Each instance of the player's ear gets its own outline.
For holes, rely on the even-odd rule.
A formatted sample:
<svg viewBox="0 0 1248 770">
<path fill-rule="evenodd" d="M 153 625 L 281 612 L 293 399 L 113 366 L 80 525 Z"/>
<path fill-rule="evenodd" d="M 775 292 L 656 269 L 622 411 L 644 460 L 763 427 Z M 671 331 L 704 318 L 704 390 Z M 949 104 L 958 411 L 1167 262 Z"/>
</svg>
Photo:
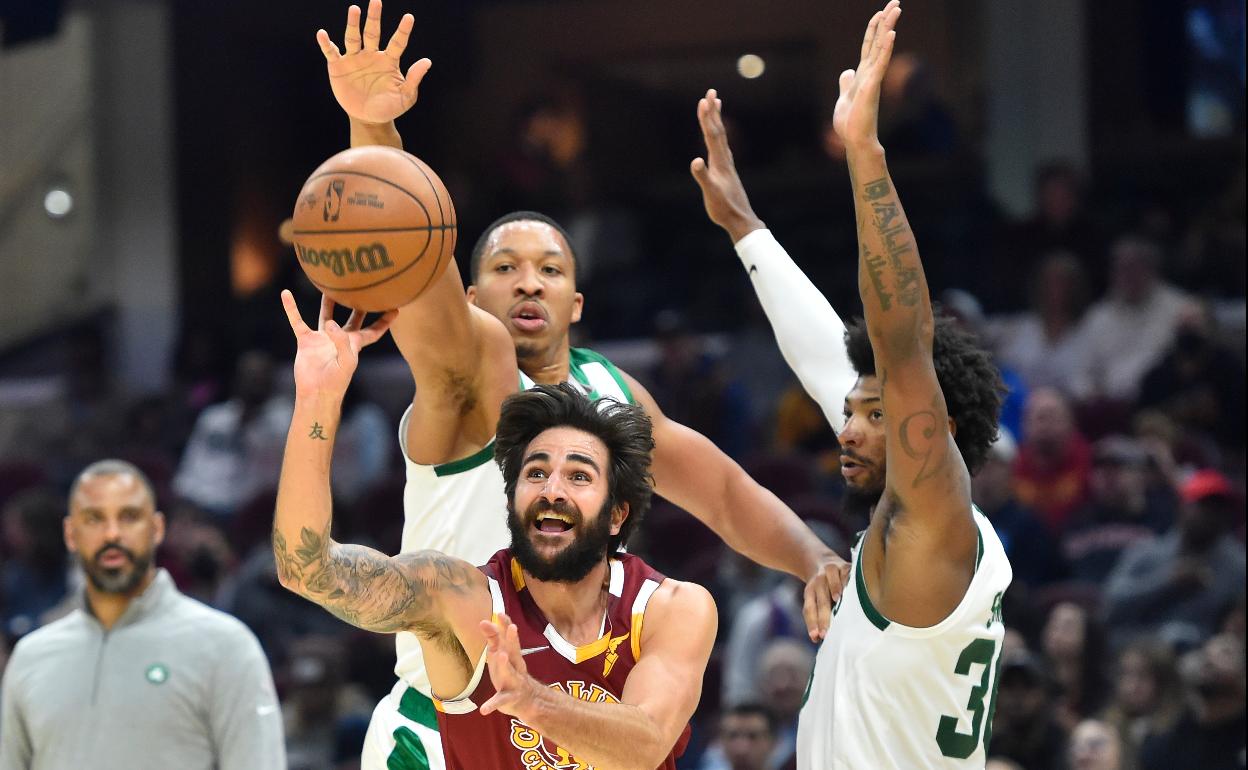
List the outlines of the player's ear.
<svg viewBox="0 0 1248 770">
<path fill-rule="evenodd" d="M 77 548 L 74 530 L 72 524 L 72 520 L 71 515 L 66 515 L 63 519 L 63 538 L 68 551 L 72 553 L 77 553 Z"/>
<path fill-rule="evenodd" d="M 163 542 L 166 532 L 166 520 L 164 514 L 157 510 L 153 515 L 153 547 L 157 547 Z"/>
<path fill-rule="evenodd" d="M 477 294 L 475 284 L 470 284 L 466 289 L 466 298 L 470 305 L 476 305 L 476 298 Z"/>
<path fill-rule="evenodd" d="M 578 323 L 581 319 L 584 302 L 584 298 L 582 293 L 576 292 L 574 296 L 571 318 L 571 323 Z"/>
<path fill-rule="evenodd" d="M 619 534 L 623 524 L 626 520 L 630 512 L 629 504 L 625 502 L 613 506 L 611 510 L 611 523 L 610 534 L 614 536 Z"/>
</svg>

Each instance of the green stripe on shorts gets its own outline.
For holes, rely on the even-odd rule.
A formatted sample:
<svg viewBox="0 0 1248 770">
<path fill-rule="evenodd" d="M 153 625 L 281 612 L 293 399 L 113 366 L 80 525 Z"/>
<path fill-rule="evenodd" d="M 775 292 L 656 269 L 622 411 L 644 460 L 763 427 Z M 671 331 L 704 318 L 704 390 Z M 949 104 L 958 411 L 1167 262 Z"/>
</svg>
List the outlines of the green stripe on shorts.
<svg viewBox="0 0 1248 770">
<path fill-rule="evenodd" d="M 407 727 L 398 727 L 392 735 L 396 745 L 387 759 L 387 770 L 429 770 L 430 766 L 428 755 L 421 739 L 413 730 Z M 410 686 L 401 699 L 398 711 L 400 715 L 413 722 L 436 732 L 438 728 L 436 710 L 431 700 Z"/>
</svg>

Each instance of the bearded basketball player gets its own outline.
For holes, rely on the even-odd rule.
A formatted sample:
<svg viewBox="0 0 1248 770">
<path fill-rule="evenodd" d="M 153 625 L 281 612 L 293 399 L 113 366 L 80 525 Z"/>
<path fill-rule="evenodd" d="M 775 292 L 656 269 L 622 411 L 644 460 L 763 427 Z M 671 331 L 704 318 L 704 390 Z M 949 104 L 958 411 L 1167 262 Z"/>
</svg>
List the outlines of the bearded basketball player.
<svg viewBox="0 0 1248 770">
<path fill-rule="evenodd" d="M 447 766 L 453 770 L 513 767 L 610 767 L 672 770 L 688 738 L 688 721 L 697 704 L 718 621 L 713 600 L 703 587 L 666 578 L 621 549 L 650 503 L 651 421 L 640 407 L 613 401 L 596 404 L 570 384 L 537 387 L 510 396 L 501 407 L 493 453 L 504 479 L 506 510 L 490 512 L 504 519 L 513 541 L 479 567 L 431 549 L 390 557 L 365 547 L 332 541 L 330 465 L 343 397 L 356 367 L 359 349 L 381 337 L 393 313 L 364 329 L 357 311 L 344 327 L 332 321 L 332 304 L 326 302 L 316 331 L 304 324 L 289 292 L 282 297 L 298 346 L 294 369 L 296 401 L 283 462 L 272 538 L 280 583 L 361 628 L 381 632 L 414 632 L 423 650 Z"/>
<path fill-rule="evenodd" d="M 402 552 L 429 547 L 478 565 L 508 542 L 503 481 L 491 459 L 500 406 L 505 397 L 535 383 L 568 383 L 589 396 L 640 404 L 653 422 L 655 490 L 699 518 L 735 550 L 764 565 L 791 573 L 806 582 L 806 620 L 812 639 L 823 635 L 849 569 L 786 507 L 705 437 L 665 417 L 645 388 L 598 353 L 569 346 L 569 327 L 579 320 L 585 298 L 576 289 L 577 258 L 564 230 L 554 220 L 534 212 L 518 212 L 501 217 L 480 236 L 470 256 L 471 285 L 465 290 L 454 264 L 416 301 L 401 309 L 390 331 L 412 374 L 416 393 L 399 429 L 407 475 Z M 412 107 L 430 60 L 420 59 L 404 72 L 398 67 L 415 21 L 405 14 L 385 48 L 381 48 L 381 1 L 371 0 L 362 29 L 359 7 L 349 9 L 342 51 L 323 29 L 317 33 L 335 97 L 350 119 L 352 144 L 403 145 L 392 120 Z M 440 747 L 421 646 L 413 634 L 397 634 L 396 686 L 374 711 L 362 756 L 363 770 L 381 770 L 404 761 L 415 767 L 441 768 Z M 846 359 L 839 379 L 842 397 L 854 380 Z"/>
</svg>

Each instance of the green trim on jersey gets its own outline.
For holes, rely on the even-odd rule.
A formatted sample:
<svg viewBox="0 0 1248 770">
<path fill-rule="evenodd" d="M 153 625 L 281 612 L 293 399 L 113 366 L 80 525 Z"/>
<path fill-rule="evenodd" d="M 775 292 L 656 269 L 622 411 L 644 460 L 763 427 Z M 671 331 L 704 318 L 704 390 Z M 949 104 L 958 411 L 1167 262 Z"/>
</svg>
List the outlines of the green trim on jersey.
<svg viewBox="0 0 1248 770">
<path fill-rule="evenodd" d="M 868 619 L 880 631 L 886 630 L 891 623 L 874 605 L 871 600 L 866 586 L 862 568 L 862 561 L 861 550 L 859 550 L 855 572 L 855 582 L 859 600 Z M 982 532 L 977 523 L 977 552 L 972 577 L 977 572 L 984 553 L 984 546 Z"/>
<path fill-rule="evenodd" d="M 579 375 L 579 369 L 587 363 L 600 363 L 605 367 L 627 399 L 629 404 L 636 404 L 636 400 L 621 371 L 605 357 L 590 349 L 573 347 L 569 349 L 570 357 L 570 371 L 584 387 L 592 390 L 588 381 Z"/>
<path fill-rule="evenodd" d="M 460 473 L 473 469 L 490 461 L 493 457 L 495 443 L 493 439 L 484 447 L 472 455 L 461 459 L 435 466 L 434 471 L 437 477 L 443 477 Z"/>
<path fill-rule="evenodd" d="M 410 720 L 435 731 L 439 729 L 435 707 L 430 698 L 424 695 L 414 688 L 409 686 L 402 696 L 398 709 L 399 714 Z"/>
<path fill-rule="evenodd" d="M 860 603 L 868 620 L 880 631 L 886 630 L 891 623 L 874 606 L 869 596 L 862 570 L 862 560 L 860 551 L 855 572 L 855 582 Z"/>
</svg>

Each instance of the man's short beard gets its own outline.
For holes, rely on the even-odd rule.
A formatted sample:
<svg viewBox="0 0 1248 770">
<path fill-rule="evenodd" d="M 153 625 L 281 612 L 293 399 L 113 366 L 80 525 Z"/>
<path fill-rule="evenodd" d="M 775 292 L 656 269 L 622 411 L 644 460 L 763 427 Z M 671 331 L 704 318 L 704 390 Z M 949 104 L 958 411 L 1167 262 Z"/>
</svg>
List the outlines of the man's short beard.
<svg viewBox="0 0 1248 770">
<path fill-rule="evenodd" d="M 517 343 L 515 347 L 516 356 L 518 360 L 526 360 L 533 359 L 538 357 L 541 349 L 536 345 L 528 343 Z"/>
<path fill-rule="evenodd" d="M 857 487 L 847 484 L 843 502 L 842 518 L 851 522 L 869 521 L 874 508 L 879 502 L 883 493 L 883 487 Z"/>
<path fill-rule="evenodd" d="M 137 554 L 118 546 L 107 546 L 99 551 L 89 560 L 82 555 L 78 554 L 79 563 L 93 587 L 102 593 L 115 594 L 130 594 L 139 586 L 149 571 L 152 560 L 152 552 Z M 98 564 L 99 557 L 107 550 L 119 550 L 130 558 L 129 570 L 125 565 L 119 568 L 105 568 Z"/>
<path fill-rule="evenodd" d="M 606 558 L 610 540 L 611 512 L 611 500 L 605 501 L 596 518 L 588 522 L 572 504 L 551 505 L 541 498 L 529 506 L 523 521 L 515 510 L 514 502 L 508 501 L 508 525 L 511 535 L 511 552 L 522 568 L 538 581 L 576 583 L 585 578 L 594 567 Z M 545 510 L 550 510 L 572 516 L 584 526 L 583 531 L 575 536 L 572 542 L 549 560 L 542 557 L 533 545 L 530 524 L 536 514 Z"/>
</svg>

